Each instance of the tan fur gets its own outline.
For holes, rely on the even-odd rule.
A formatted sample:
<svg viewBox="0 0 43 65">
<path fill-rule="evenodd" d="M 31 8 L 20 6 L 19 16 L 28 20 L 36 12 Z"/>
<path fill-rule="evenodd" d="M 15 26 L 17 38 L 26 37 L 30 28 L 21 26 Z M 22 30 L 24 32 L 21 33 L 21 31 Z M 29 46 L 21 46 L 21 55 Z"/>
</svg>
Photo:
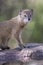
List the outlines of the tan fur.
<svg viewBox="0 0 43 65">
<path fill-rule="evenodd" d="M 21 19 L 18 19 L 18 15 L 17 17 L 15 17 L 9 20 L 4 22 L 0 22 L 0 47 L 7 47 L 8 43 L 8 42 L 11 38 L 12 37 L 14 36 L 16 40 L 17 40 L 19 45 L 23 44 L 22 40 L 21 39 L 21 35 L 20 37 L 22 30 L 26 24 L 23 22 L 23 19 L 19 20 Z M 24 12 L 24 11 L 23 10 L 23 12 Z M 29 12 L 29 11 L 28 10 L 28 12 Z"/>
</svg>

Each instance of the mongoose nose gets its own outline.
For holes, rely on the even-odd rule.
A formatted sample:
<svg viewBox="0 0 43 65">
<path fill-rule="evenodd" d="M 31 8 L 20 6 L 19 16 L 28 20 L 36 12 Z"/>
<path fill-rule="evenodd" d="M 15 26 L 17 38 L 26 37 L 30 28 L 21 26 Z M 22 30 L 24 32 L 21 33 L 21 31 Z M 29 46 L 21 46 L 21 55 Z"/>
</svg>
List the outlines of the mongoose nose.
<svg viewBox="0 0 43 65">
<path fill-rule="evenodd" d="M 30 20 L 30 18 L 27 19 Z"/>
</svg>

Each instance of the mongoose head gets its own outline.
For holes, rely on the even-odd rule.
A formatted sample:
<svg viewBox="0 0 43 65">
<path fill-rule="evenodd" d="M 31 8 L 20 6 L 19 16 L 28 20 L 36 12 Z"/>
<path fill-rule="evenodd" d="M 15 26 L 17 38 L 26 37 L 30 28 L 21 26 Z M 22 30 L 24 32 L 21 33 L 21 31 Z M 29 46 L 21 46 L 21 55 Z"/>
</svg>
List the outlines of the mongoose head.
<svg viewBox="0 0 43 65">
<path fill-rule="evenodd" d="M 21 22 L 21 26 L 25 26 L 29 21 L 30 23 L 33 15 L 33 9 L 26 9 L 21 11 L 20 11 L 18 16 L 18 20 L 20 24 Z"/>
</svg>

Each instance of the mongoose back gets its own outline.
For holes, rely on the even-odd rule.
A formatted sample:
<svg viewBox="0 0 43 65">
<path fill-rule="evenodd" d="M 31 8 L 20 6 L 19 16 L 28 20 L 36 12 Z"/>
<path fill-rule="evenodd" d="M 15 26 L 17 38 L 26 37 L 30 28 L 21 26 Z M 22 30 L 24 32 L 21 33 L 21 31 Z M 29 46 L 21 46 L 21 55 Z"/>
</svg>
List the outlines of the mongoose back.
<svg viewBox="0 0 43 65">
<path fill-rule="evenodd" d="M 4 50 L 5 49 L 9 49 L 8 44 L 8 43 L 12 36 L 13 38 L 13 35 L 18 42 L 18 45 L 22 47 L 23 45 L 23 43 L 21 37 L 21 33 L 23 29 L 26 25 L 29 21 L 30 23 L 30 21 L 32 18 L 33 13 L 33 9 L 27 9 L 20 11 L 18 15 L 15 17 L 7 21 L 1 22 L 0 23 L 0 48 Z"/>
</svg>

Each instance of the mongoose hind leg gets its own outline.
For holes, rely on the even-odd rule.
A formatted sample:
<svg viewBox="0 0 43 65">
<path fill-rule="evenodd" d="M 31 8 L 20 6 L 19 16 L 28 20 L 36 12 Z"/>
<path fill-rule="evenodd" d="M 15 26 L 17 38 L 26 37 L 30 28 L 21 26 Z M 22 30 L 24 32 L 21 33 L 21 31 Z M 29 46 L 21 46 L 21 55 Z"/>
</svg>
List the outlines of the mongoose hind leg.
<svg viewBox="0 0 43 65">
<path fill-rule="evenodd" d="M 6 50 L 11 48 L 8 46 L 9 39 L 5 37 L 2 37 L 1 39 L 1 43 L 0 47 L 2 50 Z"/>
</svg>

